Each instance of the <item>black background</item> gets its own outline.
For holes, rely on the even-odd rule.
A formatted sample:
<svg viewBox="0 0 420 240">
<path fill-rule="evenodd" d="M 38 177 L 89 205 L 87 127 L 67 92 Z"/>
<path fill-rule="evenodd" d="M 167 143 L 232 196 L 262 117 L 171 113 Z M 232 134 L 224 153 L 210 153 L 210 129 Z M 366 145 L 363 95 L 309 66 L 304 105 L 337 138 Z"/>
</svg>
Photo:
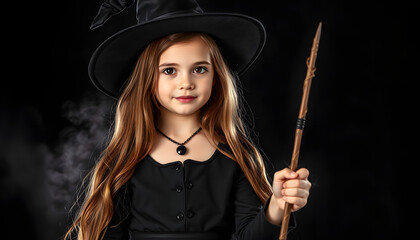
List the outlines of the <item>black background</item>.
<svg viewBox="0 0 420 240">
<path fill-rule="evenodd" d="M 317 25 L 322 20 L 323 26 L 316 75 L 312 84 L 306 128 L 304 132 L 299 166 L 309 168 L 313 185 L 307 206 L 296 213 L 298 228 L 289 235 L 289 239 L 402 239 L 411 235 L 408 231 L 413 228 L 411 216 L 415 216 L 417 187 L 415 159 L 416 125 L 415 91 L 417 86 L 417 48 L 414 37 L 415 21 L 418 8 L 406 2 L 301 0 L 290 1 L 200 0 L 200 5 L 206 12 L 223 11 L 245 13 L 258 19 L 266 26 L 267 36 L 266 47 L 256 63 L 241 77 L 244 97 L 247 103 L 249 116 L 255 120 L 252 128 L 260 146 L 272 164 L 268 168 L 270 174 L 287 166 L 290 160 L 294 135 L 294 129 L 300 103 L 302 85 L 306 72 L 306 64 Z M 115 32 L 135 23 L 134 7 L 115 17 L 103 27 L 94 31 L 89 30 L 90 23 L 99 8 L 100 0 L 74 1 L 20 1 L 4 8 L 2 12 L 11 14 L 3 21 L 3 72 L 0 107 L 0 149 L 1 223 L 2 233 L 12 233 L 10 239 L 59 239 L 64 233 L 78 185 L 93 163 L 105 140 L 110 122 L 113 102 L 94 88 L 87 75 L 87 65 L 91 54 L 100 43 Z"/>
</svg>

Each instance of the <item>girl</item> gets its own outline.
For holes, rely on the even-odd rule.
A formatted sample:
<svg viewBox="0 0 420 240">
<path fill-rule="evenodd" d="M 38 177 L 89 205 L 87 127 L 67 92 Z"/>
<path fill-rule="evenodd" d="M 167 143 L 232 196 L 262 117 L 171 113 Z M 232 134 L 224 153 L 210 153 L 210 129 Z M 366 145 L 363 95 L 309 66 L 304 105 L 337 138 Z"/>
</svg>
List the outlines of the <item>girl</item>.
<svg viewBox="0 0 420 240">
<path fill-rule="evenodd" d="M 285 202 L 292 203 L 294 212 L 306 205 L 310 187 L 307 170 L 303 168 L 293 173 L 289 168 L 275 172 L 272 187 L 267 179 L 263 160 L 258 150 L 251 141 L 241 119 L 239 98 L 234 74 L 243 72 L 255 59 L 261 51 L 265 35 L 261 24 L 254 19 L 242 15 L 230 14 L 204 14 L 195 1 L 144 1 L 137 1 L 138 24 L 113 36 L 102 44 L 93 55 L 89 66 L 90 76 L 95 85 L 105 93 L 118 99 L 113 136 L 91 175 L 90 184 L 85 200 L 74 223 L 66 234 L 66 239 L 70 239 L 72 231 L 77 231 L 77 240 L 104 239 L 278 239 Z M 114 13 L 126 8 L 126 5 L 116 5 L 114 0 L 103 4 L 93 26 L 101 25 L 110 17 L 109 8 Z M 125 78 L 134 55 L 138 60 L 125 84 Z M 293 218 L 289 228 L 294 226 Z"/>
</svg>

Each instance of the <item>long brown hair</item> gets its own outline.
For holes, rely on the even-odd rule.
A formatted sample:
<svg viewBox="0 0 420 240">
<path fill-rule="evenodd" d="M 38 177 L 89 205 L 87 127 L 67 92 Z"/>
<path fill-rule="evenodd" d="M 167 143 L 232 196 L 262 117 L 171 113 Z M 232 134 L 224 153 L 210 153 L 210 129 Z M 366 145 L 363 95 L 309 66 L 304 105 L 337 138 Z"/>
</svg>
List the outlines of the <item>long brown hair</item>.
<svg viewBox="0 0 420 240">
<path fill-rule="evenodd" d="M 150 152 L 155 134 L 155 125 L 159 116 L 159 105 L 155 95 L 157 85 L 159 56 L 173 44 L 190 40 L 198 35 L 209 48 L 212 64 L 215 70 L 215 83 L 210 100 L 201 108 L 201 125 L 210 139 L 230 146 L 231 151 L 227 151 L 216 146 L 218 150 L 238 163 L 263 204 L 273 192 L 266 176 L 264 163 L 261 155 L 250 139 L 249 134 L 241 118 L 240 97 L 236 81 L 229 70 L 214 40 L 207 35 L 200 33 L 177 33 L 152 42 L 141 54 L 130 78 L 117 104 L 113 134 L 99 161 L 91 172 L 85 199 L 74 222 L 65 235 L 65 239 L 70 239 L 72 232 L 77 231 L 77 240 L 102 239 L 113 215 L 114 204 L 112 199 L 131 177 L 138 162 Z"/>
</svg>

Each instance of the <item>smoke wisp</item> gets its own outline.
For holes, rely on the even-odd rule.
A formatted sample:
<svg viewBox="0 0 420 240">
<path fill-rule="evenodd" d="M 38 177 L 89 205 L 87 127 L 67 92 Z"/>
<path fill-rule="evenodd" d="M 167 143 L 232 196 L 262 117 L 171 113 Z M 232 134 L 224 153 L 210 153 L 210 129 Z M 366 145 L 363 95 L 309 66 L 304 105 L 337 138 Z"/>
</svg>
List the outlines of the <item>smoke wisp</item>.
<svg viewBox="0 0 420 240">
<path fill-rule="evenodd" d="M 85 97 L 79 102 L 66 101 L 62 106 L 62 116 L 68 121 L 69 125 L 60 131 L 58 143 L 53 148 L 43 145 L 41 151 L 44 155 L 45 167 L 45 190 L 46 198 L 48 202 L 47 209 L 51 218 L 63 219 L 68 218 L 68 214 L 76 199 L 83 180 L 94 164 L 107 141 L 112 121 L 112 107 L 113 101 L 103 96 L 96 96 L 92 97 Z M 67 226 L 67 223 L 62 224 Z"/>
</svg>

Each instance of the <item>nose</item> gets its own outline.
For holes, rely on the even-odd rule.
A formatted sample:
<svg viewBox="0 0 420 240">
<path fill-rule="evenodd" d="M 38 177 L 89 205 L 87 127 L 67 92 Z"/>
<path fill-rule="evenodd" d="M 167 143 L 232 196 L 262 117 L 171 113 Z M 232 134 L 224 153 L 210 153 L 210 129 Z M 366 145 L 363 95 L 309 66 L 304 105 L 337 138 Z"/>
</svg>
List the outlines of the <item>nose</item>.
<svg viewBox="0 0 420 240">
<path fill-rule="evenodd" d="M 193 87 L 195 87 L 193 83 L 190 75 L 188 74 L 183 74 L 181 77 L 181 78 L 179 82 L 179 89 L 185 89 L 183 90 L 187 89 L 190 90 L 195 88 Z"/>
</svg>

